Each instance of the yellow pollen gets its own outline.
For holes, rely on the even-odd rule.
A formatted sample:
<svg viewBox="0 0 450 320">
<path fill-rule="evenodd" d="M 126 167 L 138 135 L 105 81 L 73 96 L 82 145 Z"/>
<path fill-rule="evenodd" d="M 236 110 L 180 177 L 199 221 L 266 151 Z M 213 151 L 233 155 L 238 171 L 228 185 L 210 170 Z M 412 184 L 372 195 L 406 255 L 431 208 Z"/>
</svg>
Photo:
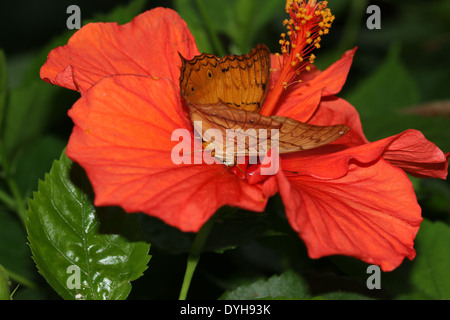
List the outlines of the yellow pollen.
<svg viewBox="0 0 450 320">
<path fill-rule="evenodd" d="M 323 35 L 328 34 L 335 17 L 327 6 L 328 1 L 312 0 L 286 0 L 286 4 L 285 9 L 289 16 L 288 18 L 283 20 L 282 24 L 286 27 L 286 31 L 282 33 L 279 42 L 281 46 L 281 54 L 291 56 L 286 60 L 287 67 L 292 68 L 292 72 L 296 73 L 302 70 L 310 71 L 316 57 L 311 51 L 315 48 L 320 48 L 320 43 Z M 292 78 L 283 78 L 279 80 L 286 89 Z"/>
</svg>

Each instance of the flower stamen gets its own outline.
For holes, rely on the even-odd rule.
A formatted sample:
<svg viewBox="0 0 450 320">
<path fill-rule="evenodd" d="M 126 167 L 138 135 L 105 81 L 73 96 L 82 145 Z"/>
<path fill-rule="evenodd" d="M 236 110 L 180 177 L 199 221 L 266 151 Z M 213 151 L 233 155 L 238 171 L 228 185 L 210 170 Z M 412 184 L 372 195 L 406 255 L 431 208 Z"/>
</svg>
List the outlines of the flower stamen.
<svg viewBox="0 0 450 320">
<path fill-rule="evenodd" d="M 282 24 L 286 27 L 287 31 L 282 33 L 280 41 L 281 51 L 279 58 L 281 68 L 279 79 L 274 85 L 272 93 L 267 98 L 261 113 L 266 116 L 271 115 L 275 108 L 281 94 L 290 84 L 298 84 L 299 76 L 302 71 L 310 71 L 316 57 L 312 52 L 315 48 L 320 48 L 323 35 L 328 33 L 335 18 L 327 7 L 328 1 L 315 2 L 317 0 L 287 0 L 285 8 L 290 17 L 289 19 L 285 19 Z"/>
</svg>

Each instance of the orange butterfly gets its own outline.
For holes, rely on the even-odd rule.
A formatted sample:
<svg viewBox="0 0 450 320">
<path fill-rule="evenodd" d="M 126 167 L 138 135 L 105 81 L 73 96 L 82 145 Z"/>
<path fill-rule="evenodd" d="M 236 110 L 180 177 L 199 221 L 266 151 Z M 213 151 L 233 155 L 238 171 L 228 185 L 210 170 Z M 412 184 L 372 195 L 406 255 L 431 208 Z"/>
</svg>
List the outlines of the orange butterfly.
<svg viewBox="0 0 450 320">
<path fill-rule="evenodd" d="M 341 137 L 350 130 L 346 125 L 318 126 L 304 123 L 285 117 L 274 116 L 266 117 L 258 113 L 266 96 L 270 78 L 270 53 L 266 45 L 258 45 L 250 53 L 242 55 L 229 55 L 219 58 L 211 54 L 203 54 L 195 57 L 191 60 L 187 60 L 180 55 L 182 62 L 180 81 L 181 94 L 184 99 L 189 110 L 189 114 L 195 131 L 202 136 L 204 150 L 212 150 L 211 155 L 220 160 L 228 166 L 234 166 L 237 161 L 237 156 L 259 156 L 261 160 L 270 148 L 276 146 L 280 154 L 300 151 L 317 147 L 327 144 Z"/>
</svg>

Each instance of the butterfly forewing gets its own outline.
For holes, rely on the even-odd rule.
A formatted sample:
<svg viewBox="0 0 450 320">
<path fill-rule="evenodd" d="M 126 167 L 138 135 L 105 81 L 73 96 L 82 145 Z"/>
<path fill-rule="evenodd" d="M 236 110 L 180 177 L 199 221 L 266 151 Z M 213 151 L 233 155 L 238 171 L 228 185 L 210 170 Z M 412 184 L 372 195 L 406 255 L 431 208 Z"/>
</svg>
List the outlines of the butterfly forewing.
<svg viewBox="0 0 450 320">
<path fill-rule="evenodd" d="M 220 58 L 210 54 L 203 54 L 195 57 L 191 60 L 187 60 L 182 57 L 182 64 L 180 80 L 180 86 L 182 95 L 186 102 L 197 104 L 210 104 L 223 103 L 233 108 L 250 111 L 257 111 L 259 110 L 266 95 L 270 77 L 270 53 L 266 46 L 262 45 L 257 45 L 250 53 L 243 55 L 231 55 Z"/>
</svg>

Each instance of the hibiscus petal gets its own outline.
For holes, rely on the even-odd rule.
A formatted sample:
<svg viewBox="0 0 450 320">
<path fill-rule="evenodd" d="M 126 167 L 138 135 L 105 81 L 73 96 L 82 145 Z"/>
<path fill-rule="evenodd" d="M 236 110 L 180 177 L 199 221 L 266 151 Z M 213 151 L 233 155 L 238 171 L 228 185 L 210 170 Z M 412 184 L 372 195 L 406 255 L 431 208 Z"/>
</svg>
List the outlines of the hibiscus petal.
<svg viewBox="0 0 450 320">
<path fill-rule="evenodd" d="M 396 136 L 396 138 L 391 137 L 392 141 L 387 147 L 382 156 L 389 162 L 415 176 L 422 177 L 427 177 L 445 179 L 447 178 L 448 170 L 448 161 L 450 153 L 445 154 L 433 143 L 427 140 L 421 132 L 416 130 L 406 130 L 406 131 Z"/>
<path fill-rule="evenodd" d="M 305 242 L 311 259 L 331 255 L 345 255 L 354 257 L 369 263 L 379 265 L 385 271 L 390 271 L 398 267 L 406 256 L 412 260 L 415 256 L 413 242 L 421 221 L 421 210 L 417 202 L 411 182 L 403 172 L 380 158 L 377 162 L 367 165 L 350 164 L 348 172 L 345 176 L 337 179 L 325 180 L 307 176 L 286 177 L 281 174 L 277 175 L 280 193 L 284 202 L 288 219 L 293 228 Z"/>
<path fill-rule="evenodd" d="M 281 96 L 277 104 L 275 113 L 280 115 L 284 114 L 295 113 L 297 121 L 307 122 L 315 112 L 322 97 L 330 96 L 339 93 L 345 83 L 352 63 L 356 48 L 346 52 L 340 59 L 320 73 L 316 68 L 311 69 L 310 73 L 306 71 L 302 71 L 302 82 L 294 85 L 290 85 Z M 277 58 L 272 58 L 272 63 L 280 64 L 281 60 L 277 62 Z M 278 78 L 278 72 L 272 76 L 271 81 Z M 267 93 L 267 100 L 271 99 L 270 97 L 271 91 Z M 260 113 L 264 114 L 264 104 Z M 280 66 L 275 65 L 275 69 L 279 70 Z"/>
<path fill-rule="evenodd" d="M 46 62 L 41 69 L 41 78 L 48 82 L 74 90 L 85 91 L 102 78 L 111 75 L 126 74 L 150 75 L 170 79 L 178 85 L 181 64 L 178 52 L 189 59 L 199 53 L 193 37 L 186 24 L 176 12 L 170 9 L 157 8 L 139 15 L 129 23 L 120 26 L 116 23 L 92 23 L 85 26 L 75 33 L 65 46 L 59 47 L 51 51 Z"/>
<path fill-rule="evenodd" d="M 171 157 L 171 151 L 178 142 L 170 140 L 174 129 L 186 129 L 192 131 L 187 115 L 183 112 L 180 98 L 177 90 L 170 81 L 163 79 L 158 80 L 148 77 L 125 75 L 106 78 L 96 84 L 79 99 L 69 113 L 75 124 L 67 149 L 68 156 L 84 168 L 95 191 L 95 206 L 119 205 L 129 212 L 143 212 L 161 219 L 167 223 L 184 231 L 198 231 L 204 222 L 208 220 L 218 208 L 224 205 L 236 206 L 255 211 L 263 211 L 268 198 L 277 192 L 275 178 L 267 180 L 263 183 L 251 186 L 231 172 L 229 168 L 221 164 L 174 164 Z M 189 142 L 193 142 L 193 137 L 189 136 Z"/>
<path fill-rule="evenodd" d="M 334 143 L 318 148 L 290 154 L 282 155 L 282 166 L 286 171 L 296 172 L 300 175 L 307 175 L 318 178 L 327 179 L 333 179 L 341 177 L 347 174 L 348 166 L 352 161 L 364 164 L 369 164 L 376 161 L 382 156 L 389 162 L 416 176 L 436 177 L 445 179 L 447 175 L 448 165 L 448 160 L 441 150 L 423 136 L 419 131 L 411 129 L 390 137 L 384 139 L 354 147 L 349 148 L 345 145 L 340 145 L 338 140 Z"/>
<path fill-rule="evenodd" d="M 314 90 L 314 87 L 319 88 L 323 88 L 322 96 L 327 96 L 334 95 L 340 92 L 342 88 L 345 83 L 357 48 L 355 48 L 345 52 L 341 58 L 315 77 L 306 83 L 310 89 L 310 90 Z"/>
</svg>

